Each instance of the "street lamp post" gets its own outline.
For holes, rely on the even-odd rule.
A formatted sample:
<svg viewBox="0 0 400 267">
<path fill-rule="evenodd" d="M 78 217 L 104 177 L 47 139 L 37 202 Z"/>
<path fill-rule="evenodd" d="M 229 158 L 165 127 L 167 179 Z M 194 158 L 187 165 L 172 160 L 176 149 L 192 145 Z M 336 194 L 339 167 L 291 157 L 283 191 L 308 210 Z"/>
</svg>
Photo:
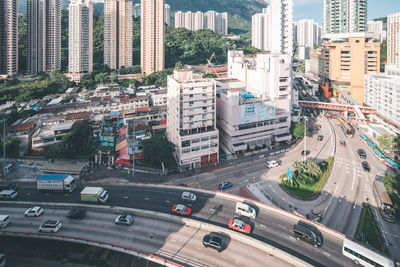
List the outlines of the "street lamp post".
<svg viewBox="0 0 400 267">
<path fill-rule="evenodd" d="M 307 123 L 307 117 L 305 116 L 303 116 L 304 120 L 304 151 L 303 149 L 304 157 L 304 162 L 306 162 L 307 156 L 306 144 L 306 140 L 307 134 L 306 136 L 307 126 L 306 121 Z"/>
</svg>

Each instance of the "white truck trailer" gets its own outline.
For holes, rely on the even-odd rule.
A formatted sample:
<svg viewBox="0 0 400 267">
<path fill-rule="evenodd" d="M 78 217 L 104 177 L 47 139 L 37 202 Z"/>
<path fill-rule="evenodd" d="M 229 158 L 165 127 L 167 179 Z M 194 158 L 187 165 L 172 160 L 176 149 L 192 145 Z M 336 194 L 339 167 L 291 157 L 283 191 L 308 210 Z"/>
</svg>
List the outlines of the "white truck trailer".
<svg viewBox="0 0 400 267">
<path fill-rule="evenodd" d="M 61 191 L 72 192 L 76 187 L 77 182 L 75 178 L 70 175 L 66 174 L 45 174 L 43 175 L 37 179 L 37 189 L 39 190 L 56 191 Z"/>
<path fill-rule="evenodd" d="M 108 192 L 101 187 L 85 187 L 81 192 L 81 201 L 86 202 L 106 203 L 109 197 Z"/>
</svg>

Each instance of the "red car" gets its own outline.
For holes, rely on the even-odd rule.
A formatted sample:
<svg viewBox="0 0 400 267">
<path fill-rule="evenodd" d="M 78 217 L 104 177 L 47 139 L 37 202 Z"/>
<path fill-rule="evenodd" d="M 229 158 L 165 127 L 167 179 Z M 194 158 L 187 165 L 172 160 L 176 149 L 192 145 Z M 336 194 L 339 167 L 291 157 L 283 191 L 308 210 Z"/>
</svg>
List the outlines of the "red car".
<svg viewBox="0 0 400 267">
<path fill-rule="evenodd" d="M 232 218 L 229 220 L 229 224 L 228 226 L 229 228 L 234 230 L 240 232 L 247 234 L 250 234 L 251 230 L 251 226 L 250 225 L 245 223 L 241 220 L 236 218 Z"/>
<path fill-rule="evenodd" d="M 346 147 L 346 142 L 343 140 L 341 140 L 340 143 L 340 145 Z"/>
<path fill-rule="evenodd" d="M 317 128 L 315 129 L 321 129 L 321 125 L 319 124 L 318 123 L 315 127 Z"/>
<path fill-rule="evenodd" d="M 185 216 L 189 216 L 191 212 L 191 208 L 188 207 L 184 205 L 180 204 L 174 204 L 172 208 L 172 213 Z"/>
<path fill-rule="evenodd" d="M 234 185 L 230 182 L 220 182 L 222 183 L 218 184 L 218 187 L 220 190 L 232 187 Z"/>
</svg>

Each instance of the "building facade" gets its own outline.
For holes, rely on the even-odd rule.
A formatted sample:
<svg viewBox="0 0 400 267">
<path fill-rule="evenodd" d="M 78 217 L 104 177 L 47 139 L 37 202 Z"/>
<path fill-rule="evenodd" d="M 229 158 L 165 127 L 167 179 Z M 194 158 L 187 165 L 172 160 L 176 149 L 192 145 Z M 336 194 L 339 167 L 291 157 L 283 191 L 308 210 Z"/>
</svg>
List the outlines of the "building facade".
<svg viewBox="0 0 400 267">
<path fill-rule="evenodd" d="M 128 67 L 133 65 L 133 53 L 132 49 L 133 35 L 133 5 L 132 0 L 105 0 L 104 3 L 104 65 L 105 65 L 112 69 L 119 69 L 122 67 Z"/>
<path fill-rule="evenodd" d="M 271 0 L 267 8 L 262 13 L 254 15 L 252 18 L 252 45 L 261 50 L 266 51 L 270 51 L 276 53 L 286 53 L 291 54 L 293 49 L 293 4 L 292 0 Z"/>
<path fill-rule="evenodd" d="M 320 43 L 321 35 L 321 27 L 316 23 L 312 20 L 301 20 L 296 23 L 295 27 L 296 29 L 296 35 L 295 42 L 298 46 L 298 59 L 303 60 L 309 57 L 309 51 L 313 48 Z"/>
<path fill-rule="evenodd" d="M 320 49 L 312 49 L 309 54 L 310 56 L 310 73 L 318 77 L 319 75 L 319 71 L 320 67 L 319 65 L 320 61 L 321 51 Z"/>
<path fill-rule="evenodd" d="M 165 4 L 165 11 L 164 9 L 165 15 L 164 14 L 165 19 L 165 24 L 168 26 L 170 26 L 170 6 L 171 5 Z"/>
<path fill-rule="evenodd" d="M 164 24 L 164 16 L 165 0 L 142 0 L 141 5 L 141 63 L 142 73 L 148 75 L 154 72 L 160 71 L 164 69 L 165 61 L 164 33 L 165 29 Z"/>
<path fill-rule="evenodd" d="M 68 68 L 69 73 L 72 77 L 72 80 L 79 82 L 82 76 L 85 74 L 93 71 L 93 3 L 89 0 L 71 0 L 69 7 L 69 47 L 68 51 L 69 55 Z"/>
<path fill-rule="evenodd" d="M 2 0 L 0 3 L 0 63 L 0 76 L 14 76 L 18 71 L 18 6 L 17 1 L 11 0 Z"/>
<path fill-rule="evenodd" d="M 343 33 L 358 32 L 363 32 L 367 31 L 367 0 L 323 0 L 323 34 Z"/>
<path fill-rule="evenodd" d="M 226 12 L 220 13 L 213 11 L 209 11 L 205 13 L 200 11 L 194 12 L 190 11 L 186 12 L 179 11 L 175 13 L 175 28 L 185 28 L 192 31 L 196 31 L 200 29 L 209 29 L 214 32 L 218 34 L 222 34 L 227 35 L 228 31 L 228 15 Z"/>
<path fill-rule="evenodd" d="M 27 0 L 27 72 L 30 74 L 36 74 L 39 72 L 49 72 L 61 69 L 61 5 L 60 0 Z"/>
<path fill-rule="evenodd" d="M 353 33 L 351 34 L 343 34 L 341 38 L 329 43 L 323 43 L 321 48 L 320 69 L 319 74 L 321 85 L 326 95 L 331 95 L 338 96 L 343 93 L 349 95 L 361 105 L 364 101 L 364 74 L 376 74 L 380 73 L 380 42 L 373 42 L 371 38 L 364 33 Z"/>
<path fill-rule="evenodd" d="M 396 75 L 400 75 L 400 12 L 396 12 L 398 13 L 393 13 L 388 15 L 387 20 L 387 64 L 385 68 L 386 73 Z"/>
<path fill-rule="evenodd" d="M 186 70 L 175 70 L 173 75 L 168 76 L 167 86 L 168 88 L 167 125 L 167 139 L 176 146 L 175 155 L 179 166 L 183 169 L 191 169 L 210 164 L 217 164 L 219 157 L 219 133 L 216 127 L 216 104 L 215 99 L 216 93 L 215 84 L 211 79 L 203 78 L 199 75 L 195 75 L 192 71 Z"/>
<path fill-rule="evenodd" d="M 365 76 L 365 104 L 374 108 L 376 108 L 378 115 L 382 116 L 382 117 L 398 127 L 400 127 L 400 76 L 382 74 L 378 75 L 370 74 Z"/>
<path fill-rule="evenodd" d="M 141 7 L 140 3 L 136 3 L 133 7 L 133 15 L 135 18 L 141 16 Z"/>
<path fill-rule="evenodd" d="M 384 34 L 385 32 L 383 28 L 383 22 L 381 21 L 368 21 L 367 24 L 368 26 L 367 31 L 368 33 L 372 33 L 374 39 L 380 40 L 381 43 L 384 40 L 386 40 L 386 35 Z"/>
</svg>

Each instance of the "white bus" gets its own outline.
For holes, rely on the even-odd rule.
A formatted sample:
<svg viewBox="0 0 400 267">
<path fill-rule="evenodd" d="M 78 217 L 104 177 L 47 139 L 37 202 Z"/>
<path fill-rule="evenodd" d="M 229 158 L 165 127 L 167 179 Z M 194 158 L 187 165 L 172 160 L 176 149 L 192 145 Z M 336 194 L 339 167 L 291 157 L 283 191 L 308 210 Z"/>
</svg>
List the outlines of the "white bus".
<svg viewBox="0 0 400 267">
<path fill-rule="evenodd" d="M 343 242 L 343 246 L 342 251 L 343 255 L 353 260 L 358 264 L 365 266 L 378 267 L 394 267 L 395 265 L 393 260 L 387 257 L 383 256 L 383 255 L 372 250 L 359 243 L 357 243 L 346 238 L 345 238 Z"/>
</svg>

